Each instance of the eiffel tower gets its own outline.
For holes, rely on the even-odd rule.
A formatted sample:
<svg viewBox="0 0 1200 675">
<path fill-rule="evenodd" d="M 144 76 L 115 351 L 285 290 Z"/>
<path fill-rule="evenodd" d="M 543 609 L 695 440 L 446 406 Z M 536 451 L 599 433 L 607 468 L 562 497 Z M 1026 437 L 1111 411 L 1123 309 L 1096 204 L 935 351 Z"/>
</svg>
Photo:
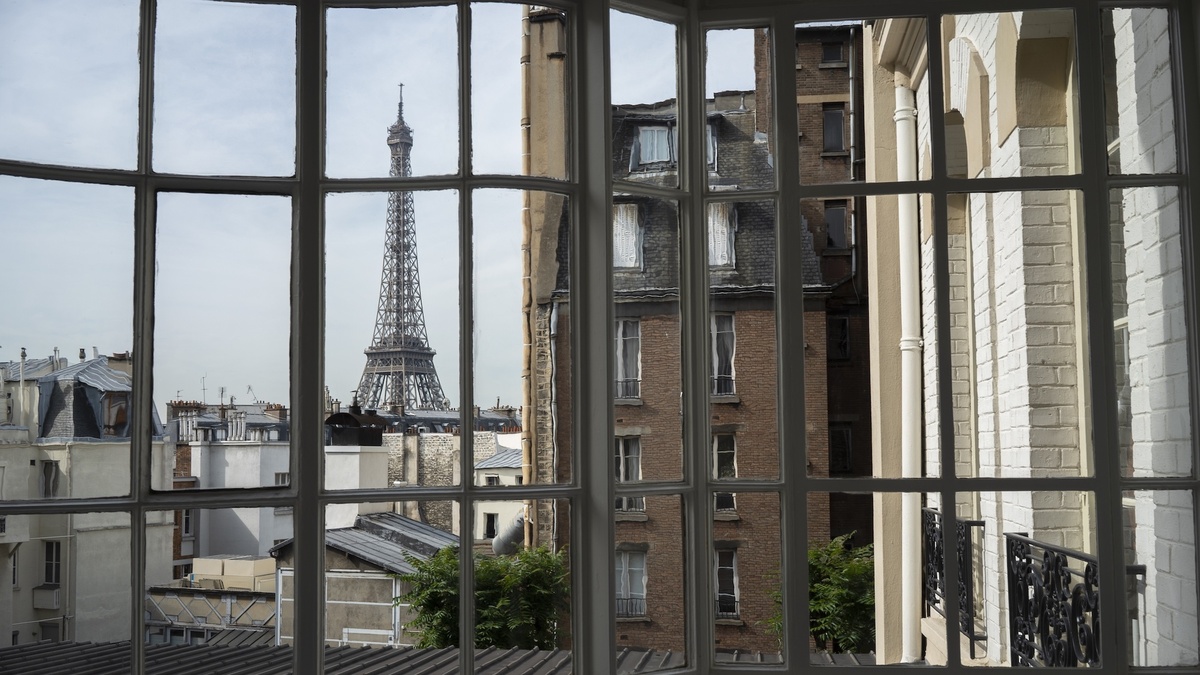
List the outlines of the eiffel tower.
<svg viewBox="0 0 1200 675">
<path fill-rule="evenodd" d="M 359 403 L 365 408 L 400 412 L 406 410 L 443 410 L 448 408 L 433 361 L 435 351 L 429 347 L 424 318 L 417 262 L 413 197 L 409 191 L 394 191 L 389 194 L 386 243 L 382 269 L 377 316 L 371 346 L 365 350 L 367 359 L 357 392 Z M 397 121 L 388 128 L 388 143 L 391 154 L 390 176 L 407 177 L 411 175 L 412 130 L 403 119 L 403 88 L 402 84 Z"/>
</svg>

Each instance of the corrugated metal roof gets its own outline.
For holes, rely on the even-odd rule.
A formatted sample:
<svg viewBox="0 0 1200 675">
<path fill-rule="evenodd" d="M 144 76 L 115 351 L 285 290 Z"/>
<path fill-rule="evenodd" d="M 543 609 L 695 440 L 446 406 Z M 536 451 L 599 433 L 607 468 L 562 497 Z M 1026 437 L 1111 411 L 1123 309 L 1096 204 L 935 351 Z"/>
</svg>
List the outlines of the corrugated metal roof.
<svg viewBox="0 0 1200 675">
<path fill-rule="evenodd" d="M 132 382 L 130 377 L 123 372 L 108 367 L 108 358 L 104 356 L 71 365 L 40 377 L 38 382 L 47 381 L 77 381 L 105 392 L 127 392 L 132 391 Z"/>
<path fill-rule="evenodd" d="M 520 449 L 508 449 L 495 452 L 495 454 L 476 463 L 475 469 L 494 468 L 521 468 L 522 464 L 522 453 Z"/>
<path fill-rule="evenodd" d="M 45 358 L 26 358 L 24 366 L 24 379 L 29 380 L 37 379 L 53 370 L 53 357 Z M 0 377 L 7 381 L 19 381 L 21 377 L 21 363 L 17 361 L 0 363 Z"/>
<path fill-rule="evenodd" d="M 202 645 L 147 645 L 146 650 L 147 673 L 151 675 L 194 675 L 218 672 L 224 675 L 283 675 L 292 673 L 292 646 L 230 646 L 209 644 Z M 130 642 L 110 643 L 40 643 L 0 649 L 0 671 L 8 675 L 125 675 L 128 671 Z M 424 675 L 452 675 L 458 672 L 459 650 L 455 648 L 435 649 L 327 646 L 325 650 L 325 672 L 329 675 L 410 675 L 418 672 Z M 568 675 L 573 669 L 571 653 L 566 650 L 499 649 L 494 647 L 476 650 L 474 672 L 483 675 Z M 686 662 L 684 653 L 669 651 L 626 649 L 617 654 L 617 675 L 632 675 L 683 666 Z M 815 665 L 875 665 L 874 655 L 812 653 L 809 661 Z M 781 656 L 777 653 L 725 651 L 717 654 L 717 662 L 756 663 L 781 663 Z"/>
<path fill-rule="evenodd" d="M 218 632 L 205 643 L 206 646 L 234 646 L 238 647 L 253 646 L 272 646 L 275 639 L 275 630 L 226 629 Z"/>
<path fill-rule="evenodd" d="M 421 559 L 427 559 L 443 548 L 459 545 L 458 537 L 430 525 L 413 520 L 397 513 L 386 512 L 358 516 L 353 527 L 326 530 L 325 535 L 326 546 L 369 563 L 389 572 L 398 573 L 409 573 L 414 571 L 405 558 L 406 553 Z M 272 555 L 291 544 L 294 540 L 290 539 L 271 548 Z"/>
</svg>

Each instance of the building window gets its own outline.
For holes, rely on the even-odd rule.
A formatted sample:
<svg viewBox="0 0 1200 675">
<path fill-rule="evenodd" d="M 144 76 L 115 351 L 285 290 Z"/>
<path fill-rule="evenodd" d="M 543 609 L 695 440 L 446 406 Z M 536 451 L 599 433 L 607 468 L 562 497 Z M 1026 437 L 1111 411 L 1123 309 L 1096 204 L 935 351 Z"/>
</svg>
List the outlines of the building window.
<svg viewBox="0 0 1200 675">
<path fill-rule="evenodd" d="M 823 152 L 841 152 L 845 151 L 844 136 L 844 121 L 845 113 L 844 104 L 836 103 L 832 104 L 824 104 L 823 111 Z"/>
<path fill-rule="evenodd" d="M 712 394 L 717 395 L 733 395 L 735 391 L 735 372 L 734 368 L 735 346 L 734 316 L 730 314 L 714 314 L 711 320 L 712 362 Z"/>
<path fill-rule="evenodd" d="M 737 211 L 735 205 L 730 202 L 717 202 L 708 204 L 708 237 L 709 265 L 715 267 L 731 267 L 735 265 L 735 234 L 737 227 Z"/>
<path fill-rule="evenodd" d="M 500 486 L 500 476 L 496 474 L 489 474 L 485 476 L 485 486 Z"/>
<path fill-rule="evenodd" d="M 725 480 L 737 478 L 737 465 L 736 440 L 734 434 L 726 433 L 717 433 L 713 437 L 714 476 L 718 480 Z M 720 511 L 731 511 L 735 509 L 735 503 L 734 492 L 716 492 L 715 497 L 715 510 Z"/>
<path fill-rule="evenodd" d="M 616 366 L 615 395 L 617 399 L 637 399 L 640 395 L 641 368 L 640 329 L 640 321 L 636 319 L 616 319 L 616 346 L 615 362 Z"/>
<path fill-rule="evenodd" d="M 128 435 L 128 412 L 129 392 L 109 392 L 103 395 L 103 424 L 102 435 L 107 436 L 113 436 L 124 437 Z"/>
<path fill-rule="evenodd" d="M 824 64 L 840 64 L 845 63 L 844 46 L 844 42 L 826 42 L 822 43 L 822 57 L 821 62 Z"/>
<path fill-rule="evenodd" d="M 722 549 L 716 551 L 716 567 L 715 571 L 716 581 L 716 618 L 721 619 L 735 619 L 740 616 L 739 605 L 739 584 L 737 568 L 737 554 L 736 549 Z"/>
<path fill-rule="evenodd" d="M 639 437 L 616 437 L 615 442 L 615 449 L 614 456 L 616 481 L 620 483 L 634 482 L 641 480 L 641 450 Z M 644 511 L 644 499 L 639 496 L 617 496 L 615 502 L 616 511 Z"/>
<path fill-rule="evenodd" d="M 15 588 L 19 587 L 18 578 L 18 568 L 19 556 L 15 554 L 11 556 L 12 566 L 11 585 Z"/>
<path fill-rule="evenodd" d="M 275 486 L 286 486 L 290 485 L 290 472 L 277 472 L 274 474 Z"/>
<path fill-rule="evenodd" d="M 60 481 L 59 462 L 50 460 L 42 460 L 40 463 L 40 479 L 39 483 L 40 489 L 39 493 L 42 498 L 53 498 L 59 496 L 59 485 Z"/>
<path fill-rule="evenodd" d="M 845 249 L 850 247 L 851 241 L 846 219 L 847 209 L 846 202 L 842 200 L 824 202 L 824 216 L 827 234 L 827 248 Z"/>
<path fill-rule="evenodd" d="M 498 518 L 498 513 L 484 513 L 484 539 L 493 539 L 497 536 Z"/>
<path fill-rule="evenodd" d="M 673 146 L 673 133 L 674 127 L 662 126 L 643 126 L 638 128 L 638 164 L 642 165 L 658 163 L 669 163 L 674 161 Z"/>
<path fill-rule="evenodd" d="M 617 268 L 638 269 L 642 268 L 642 228 L 639 218 L 639 209 L 637 203 L 618 203 L 613 205 L 613 266 Z"/>
<path fill-rule="evenodd" d="M 61 542 L 57 541 L 48 541 L 44 543 L 44 583 L 49 584 L 61 584 Z"/>
<path fill-rule="evenodd" d="M 182 537 L 186 538 L 194 536 L 194 523 L 195 511 L 192 509 L 184 509 L 180 511 L 180 532 Z"/>
<path fill-rule="evenodd" d="M 618 618 L 641 617 L 646 615 L 646 553 L 639 551 L 616 551 L 616 614 Z"/>
<path fill-rule="evenodd" d="M 830 474 L 837 474 L 851 473 L 853 469 L 852 438 L 852 426 L 843 424 L 831 424 L 829 430 L 829 452 Z"/>
<path fill-rule="evenodd" d="M 827 359 L 832 360 L 846 360 L 850 358 L 850 317 L 838 316 L 829 316 L 827 326 L 828 341 L 827 350 Z"/>
</svg>

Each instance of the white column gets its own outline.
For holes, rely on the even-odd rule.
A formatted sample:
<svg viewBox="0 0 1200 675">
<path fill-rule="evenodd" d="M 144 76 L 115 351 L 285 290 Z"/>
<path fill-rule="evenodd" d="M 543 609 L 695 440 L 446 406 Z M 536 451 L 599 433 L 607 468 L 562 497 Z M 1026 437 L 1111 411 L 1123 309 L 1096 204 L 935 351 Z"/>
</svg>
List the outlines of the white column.
<svg viewBox="0 0 1200 675">
<path fill-rule="evenodd" d="M 921 474 L 921 447 L 922 392 L 920 278 L 918 203 L 916 194 L 902 194 L 897 197 L 899 255 L 901 339 L 901 476 L 918 478 Z M 902 616 L 902 662 L 914 662 L 922 659 L 920 621 L 922 598 L 921 586 L 920 493 L 905 493 L 902 498 L 901 588 Z M 896 124 L 897 181 L 917 180 L 915 93 L 910 87 L 898 84 L 895 89 L 896 107 L 893 119 Z"/>
</svg>

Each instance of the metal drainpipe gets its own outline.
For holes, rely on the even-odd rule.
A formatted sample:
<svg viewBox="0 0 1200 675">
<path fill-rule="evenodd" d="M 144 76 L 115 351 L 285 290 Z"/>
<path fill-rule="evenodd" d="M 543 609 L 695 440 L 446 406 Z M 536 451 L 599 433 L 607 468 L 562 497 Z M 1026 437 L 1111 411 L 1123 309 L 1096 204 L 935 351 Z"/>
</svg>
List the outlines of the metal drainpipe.
<svg viewBox="0 0 1200 675">
<path fill-rule="evenodd" d="M 901 477 L 917 477 L 921 475 L 922 353 L 919 272 L 919 231 L 917 195 L 909 193 L 897 196 L 897 213 L 900 258 L 899 265 L 901 332 Z M 911 663 L 921 660 L 920 608 L 921 604 L 920 493 L 910 492 L 902 495 L 901 571 L 902 661 Z M 897 181 L 911 181 L 917 179 L 915 91 L 903 84 L 897 84 L 895 91 L 896 106 L 894 117 L 896 131 Z"/>
</svg>

